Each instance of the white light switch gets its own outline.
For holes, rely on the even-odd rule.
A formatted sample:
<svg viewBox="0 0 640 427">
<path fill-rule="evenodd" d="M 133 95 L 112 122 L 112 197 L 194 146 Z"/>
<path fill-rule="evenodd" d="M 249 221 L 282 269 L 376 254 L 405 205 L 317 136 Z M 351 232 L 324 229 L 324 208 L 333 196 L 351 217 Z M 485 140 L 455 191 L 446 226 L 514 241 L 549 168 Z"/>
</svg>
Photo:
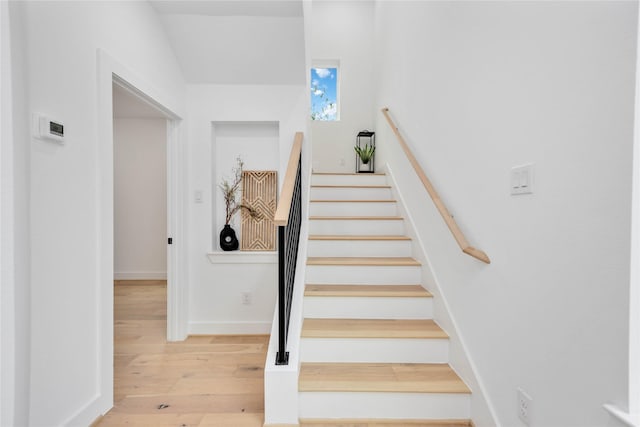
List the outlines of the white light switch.
<svg viewBox="0 0 640 427">
<path fill-rule="evenodd" d="M 511 185 L 511 195 L 529 194 L 533 193 L 533 164 L 528 164 L 526 165 L 519 166 L 511 168 L 511 175 L 510 179 Z"/>
<path fill-rule="evenodd" d="M 195 203 L 202 203 L 203 201 L 203 191 L 201 190 L 196 190 L 194 194 L 194 199 Z"/>
</svg>

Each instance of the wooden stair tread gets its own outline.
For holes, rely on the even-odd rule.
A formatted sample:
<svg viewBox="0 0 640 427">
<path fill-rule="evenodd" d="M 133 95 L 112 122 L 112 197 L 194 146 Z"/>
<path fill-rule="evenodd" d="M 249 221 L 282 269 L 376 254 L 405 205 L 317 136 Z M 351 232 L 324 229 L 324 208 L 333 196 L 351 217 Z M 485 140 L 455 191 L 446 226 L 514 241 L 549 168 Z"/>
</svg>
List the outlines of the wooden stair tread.
<svg viewBox="0 0 640 427">
<path fill-rule="evenodd" d="M 351 266 L 420 266 L 421 263 L 410 257 L 307 257 L 307 265 L 318 265 Z"/>
<path fill-rule="evenodd" d="M 466 419 L 428 420 L 406 419 L 315 419 L 300 419 L 299 427 L 396 427 L 400 426 L 413 427 L 472 427 L 471 420 Z"/>
<path fill-rule="evenodd" d="M 310 216 L 308 220 L 358 220 L 358 221 L 362 220 L 366 221 L 367 220 L 403 220 L 403 218 L 398 216 Z"/>
<path fill-rule="evenodd" d="M 346 319 L 324 318 L 304 318 L 301 335 L 305 338 L 400 338 L 423 339 L 447 339 L 449 335 L 430 319 Z"/>
<path fill-rule="evenodd" d="M 393 392 L 416 393 L 470 393 L 469 389 L 448 364 L 352 363 L 302 363 L 299 378 L 299 391 L 332 392 Z"/>
<path fill-rule="evenodd" d="M 360 200 L 347 200 L 327 199 L 317 199 L 313 200 L 310 200 L 310 203 L 397 203 L 397 200 L 391 199 L 382 199 Z"/>
<path fill-rule="evenodd" d="M 386 174 L 381 172 L 375 173 L 365 173 L 367 174 L 359 173 L 353 173 L 333 172 L 313 172 L 312 175 L 327 175 L 348 176 L 364 176 L 362 177 L 371 176 L 383 176 Z"/>
<path fill-rule="evenodd" d="M 305 288 L 305 296 L 316 297 L 433 297 L 430 293 L 420 285 L 336 285 L 314 284 L 307 284 Z"/>
<path fill-rule="evenodd" d="M 368 241 L 407 241 L 412 239 L 408 236 L 400 235 L 309 235 L 308 240 L 330 240 L 353 241 L 359 241 L 363 240 Z"/>
<path fill-rule="evenodd" d="M 372 188 L 385 189 L 389 189 L 392 187 L 388 185 L 356 185 L 348 184 L 346 185 L 311 185 L 311 188 L 353 188 L 357 189 Z"/>
</svg>

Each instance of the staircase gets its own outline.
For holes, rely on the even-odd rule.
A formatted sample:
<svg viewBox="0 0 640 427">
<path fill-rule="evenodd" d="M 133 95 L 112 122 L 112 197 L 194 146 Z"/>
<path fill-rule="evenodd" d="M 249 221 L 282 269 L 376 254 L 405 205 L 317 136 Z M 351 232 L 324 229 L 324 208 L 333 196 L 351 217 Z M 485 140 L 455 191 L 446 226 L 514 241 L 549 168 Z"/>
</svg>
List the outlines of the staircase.
<svg viewBox="0 0 640 427">
<path fill-rule="evenodd" d="M 448 364 L 449 338 L 433 319 L 432 295 L 421 286 L 421 264 L 412 257 L 412 242 L 405 234 L 403 219 L 398 216 L 397 204 L 384 174 L 314 174 L 312 178 L 307 269 L 300 357 L 302 361 L 299 378 L 299 409 L 301 426 L 444 426 L 453 427 L 470 426 L 470 390 Z"/>
</svg>

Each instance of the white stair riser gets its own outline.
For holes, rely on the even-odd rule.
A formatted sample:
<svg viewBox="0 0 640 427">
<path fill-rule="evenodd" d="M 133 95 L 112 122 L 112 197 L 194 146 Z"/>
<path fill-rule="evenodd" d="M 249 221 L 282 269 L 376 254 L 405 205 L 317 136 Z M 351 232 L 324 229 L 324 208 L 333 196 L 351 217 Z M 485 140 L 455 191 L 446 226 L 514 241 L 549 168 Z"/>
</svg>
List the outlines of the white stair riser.
<svg viewBox="0 0 640 427">
<path fill-rule="evenodd" d="M 395 338 L 302 338 L 300 352 L 301 362 L 375 363 L 447 363 L 449 355 L 449 339 L 419 339 L 413 338 L 409 339 Z"/>
<path fill-rule="evenodd" d="M 393 216 L 397 215 L 397 207 L 395 202 L 310 202 L 310 216 Z"/>
<path fill-rule="evenodd" d="M 312 185 L 387 185 L 387 180 L 385 175 L 371 174 L 345 175 L 324 175 L 314 174 L 311 179 Z"/>
<path fill-rule="evenodd" d="M 306 272 L 306 282 L 311 283 L 334 284 L 361 284 L 382 285 L 391 283 L 394 284 L 412 284 L 421 283 L 421 268 L 418 266 L 337 266 L 307 265 Z"/>
<path fill-rule="evenodd" d="M 299 392 L 299 410 L 300 418 L 335 418 L 362 419 L 385 418 L 408 419 L 465 419 L 470 418 L 470 395 L 466 394 L 430 393 L 388 393 L 366 392 Z"/>
<path fill-rule="evenodd" d="M 391 200 L 391 190 L 388 188 L 360 188 L 346 187 L 342 188 L 326 187 L 312 187 L 310 193 L 310 200 Z"/>
<path fill-rule="evenodd" d="M 425 297 L 336 297 L 304 296 L 304 318 L 338 318 L 361 319 L 433 319 L 433 298 Z"/>
<path fill-rule="evenodd" d="M 381 240 L 353 240 L 349 241 L 341 240 L 312 240 L 310 239 L 308 243 L 308 256 L 313 257 L 410 257 L 412 253 L 412 242 L 409 240 L 391 240 L 387 241 Z"/>
<path fill-rule="evenodd" d="M 313 219 L 309 221 L 309 234 L 330 235 L 404 235 L 404 227 L 403 220 L 349 220 L 335 219 L 331 220 L 319 219 Z"/>
</svg>

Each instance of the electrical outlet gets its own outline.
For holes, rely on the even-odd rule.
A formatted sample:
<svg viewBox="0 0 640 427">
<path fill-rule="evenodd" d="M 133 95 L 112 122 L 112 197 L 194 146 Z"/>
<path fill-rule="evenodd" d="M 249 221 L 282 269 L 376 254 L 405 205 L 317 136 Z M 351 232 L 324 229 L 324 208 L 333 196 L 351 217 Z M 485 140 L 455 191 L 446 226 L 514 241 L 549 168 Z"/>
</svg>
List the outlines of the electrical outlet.
<svg viewBox="0 0 640 427">
<path fill-rule="evenodd" d="M 241 293 L 242 300 L 242 304 L 245 305 L 251 305 L 252 301 L 252 293 L 248 291 L 245 291 Z"/>
<path fill-rule="evenodd" d="M 341 166 L 345 166 L 345 160 L 344 158 L 340 158 L 339 161 L 339 165 Z"/>
<path fill-rule="evenodd" d="M 532 404 L 533 400 L 523 389 L 519 388 L 517 390 L 517 405 L 518 415 L 520 419 L 525 425 L 529 426 L 531 421 L 531 416 Z"/>
</svg>

